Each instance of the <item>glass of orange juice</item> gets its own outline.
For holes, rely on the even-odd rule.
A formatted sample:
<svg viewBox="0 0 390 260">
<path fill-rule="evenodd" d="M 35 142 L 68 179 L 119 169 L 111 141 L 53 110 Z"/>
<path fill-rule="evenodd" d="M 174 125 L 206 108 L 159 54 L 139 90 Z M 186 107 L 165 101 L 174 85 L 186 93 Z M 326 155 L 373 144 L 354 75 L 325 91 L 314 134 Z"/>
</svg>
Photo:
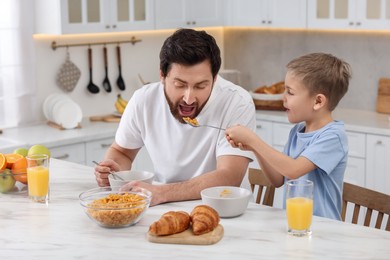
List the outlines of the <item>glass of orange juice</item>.
<svg viewBox="0 0 390 260">
<path fill-rule="evenodd" d="M 286 186 L 287 189 L 286 194 L 286 210 L 288 226 L 288 233 L 295 236 L 306 236 L 311 234 L 311 227 L 313 211 L 313 182 L 309 180 L 288 180 Z"/>
<path fill-rule="evenodd" d="M 33 155 L 26 156 L 27 162 L 27 177 L 29 197 L 33 200 L 32 201 L 43 203 L 48 203 L 49 199 L 49 159 L 48 155 L 44 154 L 37 154 Z"/>
</svg>

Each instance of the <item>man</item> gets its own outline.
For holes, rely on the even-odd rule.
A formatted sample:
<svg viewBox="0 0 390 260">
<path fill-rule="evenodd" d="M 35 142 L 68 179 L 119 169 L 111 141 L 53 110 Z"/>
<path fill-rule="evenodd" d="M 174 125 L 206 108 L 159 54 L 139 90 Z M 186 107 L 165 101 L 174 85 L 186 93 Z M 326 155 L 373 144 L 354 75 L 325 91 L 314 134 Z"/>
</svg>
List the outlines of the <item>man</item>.
<svg viewBox="0 0 390 260">
<path fill-rule="evenodd" d="M 225 138 L 223 130 L 207 127 L 194 127 L 184 122 L 183 117 L 196 118 L 200 125 L 210 125 L 224 128 L 239 124 L 244 125 L 255 131 L 255 110 L 253 102 L 247 91 L 217 76 L 221 65 L 220 51 L 213 37 L 202 31 L 197 31 L 190 29 L 180 29 L 167 39 L 164 43 L 160 53 L 160 82 L 149 84 L 136 91 L 129 102 L 123 115 L 116 134 L 115 141 L 108 150 L 104 160 L 95 169 L 96 178 L 99 186 L 109 186 L 107 177 L 110 170 L 116 171 L 130 169 L 133 161 L 141 147 L 145 146 L 155 167 L 156 180 L 163 184 L 153 185 L 135 181 L 125 185 L 120 189 L 127 190 L 134 186 L 140 186 L 149 190 L 153 193 L 151 205 L 155 205 L 166 202 L 199 199 L 201 190 L 213 186 L 240 186 L 252 155 L 247 151 L 232 148 Z"/>
</svg>

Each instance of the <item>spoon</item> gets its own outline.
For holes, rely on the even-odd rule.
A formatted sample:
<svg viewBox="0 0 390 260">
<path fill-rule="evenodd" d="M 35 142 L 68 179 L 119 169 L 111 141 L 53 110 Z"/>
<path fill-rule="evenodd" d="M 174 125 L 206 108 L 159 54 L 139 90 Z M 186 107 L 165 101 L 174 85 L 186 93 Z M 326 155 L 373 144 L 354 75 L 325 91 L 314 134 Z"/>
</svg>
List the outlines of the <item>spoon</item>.
<svg viewBox="0 0 390 260">
<path fill-rule="evenodd" d="M 96 94 L 100 91 L 99 90 L 98 86 L 95 85 L 92 80 L 92 50 L 89 46 L 88 51 L 88 58 L 89 64 L 90 80 L 88 85 L 87 88 L 92 94 Z"/>
<path fill-rule="evenodd" d="M 116 83 L 117 83 L 118 88 L 123 91 L 124 89 L 125 91 L 125 83 L 122 77 L 121 72 L 121 60 L 120 47 L 119 44 L 116 48 L 117 53 L 117 57 L 118 65 L 119 75 Z"/>
<path fill-rule="evenodd" d="M 189 117 L 183 117 L 183 119 L 185 122 L 193 127 L 208 127 L 220 130 L 227 130 L 224 128 L 208 125 L 200 125 L 195 117 L 194 119 L 193 119 Z"/>
<path fill-rule="evenodd" d="M 110 171 L 110 175 L 111 173 L 114 179 L 118 179 L 124 181 L 125 181 L 121 176 L 117 175 L 114 171 Z M 93 163 L 99 166 L 101 165 L 97 162 L 95 161 L 94 161 L 92 161 Z"/>
<path fill-rule="evenodd" d="M 103 87 L 106 91 L 107 92 L 111 92 L 111 85 L 109 81 L 108 74 L 108 67 L 107 63 L 108 65 L 107 58 L 107 48 L 104 46 L 103 50 L 104 54 L 104 59 L 105 73 L 105 77 L 103 81 Z"/>
</svg>

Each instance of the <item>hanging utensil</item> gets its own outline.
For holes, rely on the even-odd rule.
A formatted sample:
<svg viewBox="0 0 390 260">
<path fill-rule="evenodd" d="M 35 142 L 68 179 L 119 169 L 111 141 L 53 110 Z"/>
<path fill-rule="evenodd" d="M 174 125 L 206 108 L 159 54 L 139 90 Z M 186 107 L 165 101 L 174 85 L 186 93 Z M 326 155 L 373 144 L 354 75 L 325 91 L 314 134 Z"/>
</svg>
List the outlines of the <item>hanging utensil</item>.
<svg viewBox="0 0 390 260">
<path fill-rule="evenodd" d="M 81 75 L 81 71 L 80 70 L 70 59 L 70 54 L 68 48 L 66 48 L 66 59 L 64 63 L 61 67 L 57 75 L 57 85 L 61 87 L 64 90 L 70 92 L 75 88 L 79 79 Z"/>
<path fill-rule="evenodd" d="M 88 51 L 88 60 L 89 64 L 90 80 L 88 85 L 87 88 L 92 94 L 96 94 L 99 93 L 100 90 L 99 87 L 94 84 L 92 80 L 93 76 L 92 75 L 92 50 L 89 46 Z"/>
<path fill-rule="evenodd" d="M 121 59 L 120 48 L 119 44 L 116 48 L 117 56 L 118 65 L 119 75 L 116 83 L 117 83 L 118 88 L 123 91 L 124 89 L 125 91 L 125 83 L 122 77 L 121 72 Z"/>
<path fill-rule="evenodd" d="M 111 92 L 111 85 L 109 81 L 108 74 L 108 70 L 107 53 L 107 49 L 105 45 L 103 49 L 104 57 L 104 61 L 105 73 L 105 77 L 103 81 L 103 87 L 106 91 L 107 92 Z"/>
</svg>

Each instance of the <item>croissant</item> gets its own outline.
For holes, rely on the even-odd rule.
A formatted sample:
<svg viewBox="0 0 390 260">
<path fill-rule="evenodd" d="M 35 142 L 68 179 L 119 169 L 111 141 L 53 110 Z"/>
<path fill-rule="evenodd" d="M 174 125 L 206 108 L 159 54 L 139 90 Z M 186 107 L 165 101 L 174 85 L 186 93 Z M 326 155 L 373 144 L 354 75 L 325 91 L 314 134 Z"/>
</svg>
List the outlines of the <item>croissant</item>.
<svg viewBox="0 0 390 260">
<path fill-rule="evenodd" d="M 216 228 L 218 226 L 220 219 L 219 215 L 216 210 L 209 206 L 205 205 L 198 205 L 193 209 L 191 213 L 192 227 L 193 232 L 195 235 L 199 235 L 210 232 Z"/>
<path fill-rule="evenodd" d="M 181 211 L 169 211 L 162 215 L 160 219 L 157 221 L 151 224 L 149 228 L 149 232 L 153 235 L 159 236 L 164 235 L 169 235 L 179 233 L 189 228 L 190 224 L 190 216 L 187 212 Z"/>
</svg>

